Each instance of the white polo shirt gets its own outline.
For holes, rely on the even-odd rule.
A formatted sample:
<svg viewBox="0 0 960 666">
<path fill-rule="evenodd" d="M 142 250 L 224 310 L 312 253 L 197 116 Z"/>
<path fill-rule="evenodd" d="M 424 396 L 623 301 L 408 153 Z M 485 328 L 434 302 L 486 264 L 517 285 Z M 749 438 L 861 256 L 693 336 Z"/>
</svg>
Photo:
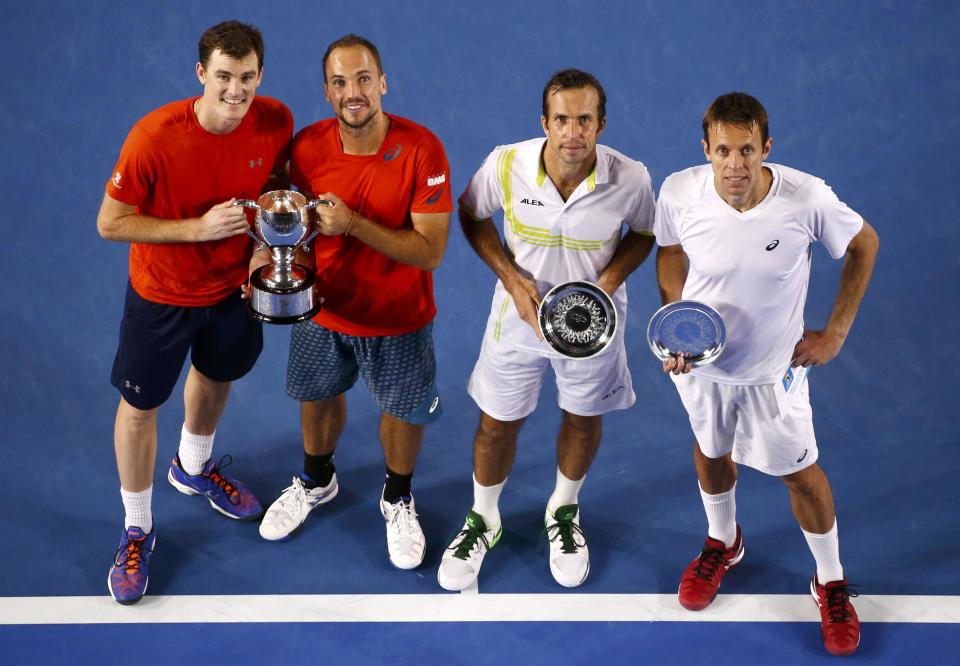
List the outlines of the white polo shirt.
<svg viewBox="0 0 960 666">
<path fill-rule="evenodd" d="M 769 193 L 756 207 L 741 213 L 725 202 L 717 192 L 710 164 L 685 169 L 668 177 L 661 188 L 654 229 L 659 246 L 681 245 L 691 264 L 681 298 L 702 301 L 717 310 L 726 325 L 727 346 L 715 363 L 692 371 L 696 376 L 722 383 L 753 385 L 777 382 L 789 366 L 793 349 L 804 333 L 803 314 L 809 280 L 813 241 L 821 241 L 834 259 L 844 256 L 849 243 L 862 227 L 862 217 L 843 203 L 821 179 L 778 164 L 765 164 L 774 177 Z"/>
<path fill-rule="evenodd" d="M 544 170 L 541 155 L 546 139 L 538 138 L 515 144 L 497 147 L 486 159 L 461 196 L 459 201 L 475 219 L 491 218 L 499 208 L 503 210 L 505 247 L 525 276 L 534 280 L 541 296 L 558 284 L 575 280 L 596 282 L 619 245 L 624 224 L 634 232 L 651 235 L 655 210 L 655 202 L 650 175 L 644 165 L 606 146 L 596 145 L 596 166 L 565 202 Z M 562 357 L 547 344 L 539 340 L 531 327 L 521 320 L 509 294 L 498 279 L 485 334 L 492 342 L 534 351 L 545 356 Z M 626 286 L 622 284 L 613 297 L 619 320 L 616 336 L 622 345 L 627 303 Z"/>
</svg>

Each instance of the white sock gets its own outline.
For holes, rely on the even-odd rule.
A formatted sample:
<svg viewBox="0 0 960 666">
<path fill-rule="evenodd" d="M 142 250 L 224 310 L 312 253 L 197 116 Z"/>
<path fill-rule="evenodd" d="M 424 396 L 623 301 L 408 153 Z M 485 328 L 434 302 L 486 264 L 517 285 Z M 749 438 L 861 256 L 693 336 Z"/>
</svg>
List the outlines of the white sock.
<svg viewBox="0 0 960 666">
<path fill-rule="evenodd" d="M 736 481 L 729 491 L 717 494 L 708 494 L 698 485 L 708 521 L 708 537 L 722 541 L 728 548 L 732 547 L 736 539 L 736 506 L 735 495 Z"/>
<path fill-rule="evenodd" d="M 145 490 L 138 492 L 128 492 L 121 487 L 120 491 L 125 511 L 125 529 L 133 526 L 141 528 L 147 534 L 151 533 L 153 526 L 151 505 L 152 495 L 152 485 Z"/>
<path fill-rule="evenodd" d="M 842 580 L 844 576 L 839 556 L 839 547 L 837 523 L 835 518 L 833 526 L 827 533 L 823 534 L 810 533 L 802 530 L 805 538 L 816 562 L 818 582 L 822 585 L 832 581 Z"/>
<path fill-rule="evenodd" d="M 547 509 L 552 515 L 559 507 L 573 504 L 578 504 L 578 493 L 585 480 L 585 476 L 578 480 L 573 480 L 569 479 L 562 473 L 558 466 L 557 471 L 555 489 L 548 500 Z"/>
<path fill-rule="evenodd" d="M 498 507 L 499 497 L 506 483 L 506 479 L 500 483 L 492 486 L 484 486 L 479 483 L 474 475 L 473 479 L 474 487 L 474 502 L 472 510 L 483 518 L 488 529 L 495 529 L 499 527 L 501 523 L 501 519 Z"/>
<path fill-rule="evenodd" d="M 181 437 L 178 453 L 183 470 L 189 475 L 194 476 L 200 473 L 207 461 L 211 459 L 215 433 L 208 435 L 198 435 L 190 433 L 184 424 L 181 431 Z"/>
</svg>

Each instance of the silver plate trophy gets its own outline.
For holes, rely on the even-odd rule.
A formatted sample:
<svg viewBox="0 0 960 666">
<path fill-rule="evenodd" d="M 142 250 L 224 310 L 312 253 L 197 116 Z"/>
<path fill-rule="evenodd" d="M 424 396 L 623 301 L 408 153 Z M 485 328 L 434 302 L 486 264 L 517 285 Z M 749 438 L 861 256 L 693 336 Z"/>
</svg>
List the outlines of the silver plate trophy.
<svg viewBox="0 0 960 666">
<path fill-rule="evenodd" d="M 538 308 L 539 327 L 544 339 L 555 351 L 572 358 L 585 358 L 593 356 L 605 349 L 613 339 L 617 324 L 617 315 L 613 302 L 605 292 L 593 283 L 576 281 L 556 285 L 544 296 Z"/>
<path fill-rule="evenodd" d="M 249 314 L 260 321 L 277 324 L 290 324 L 310 318 L 319 311 L 321 303 L 316 293 L 314 273 L 293 261 L 298 246 L 309 252 L 308 244 L 320 231 L 309 232 L 310 227 L 307 211 L 318 206 L 333 206 L 332 202 L 322 199 L 308 202 L 302 194 L 291 190 L 276 190 L 261 195 L 257 202 L 247 199 L 238 200 L 233 205 L 256 209 L 255 233 L 249 229 L 247 233 L 259 243 L 258 252 L 269 247 L 272 262 L 255 270 L 250 279 Z"/>
<path fill-rule="evenodd" d="M 688 364 L 694 367 L 707 365 L 715 361 L 724 349 L 726 341 L 726 332 L 724 323 L 718 312 L 706 304 L 690 300 L 683 300 L 668 304 L 660 308 L 652 317 L 647 327 L 647 341 L 655 356 L 664 361 L 682 355 Z"/>
</svg>

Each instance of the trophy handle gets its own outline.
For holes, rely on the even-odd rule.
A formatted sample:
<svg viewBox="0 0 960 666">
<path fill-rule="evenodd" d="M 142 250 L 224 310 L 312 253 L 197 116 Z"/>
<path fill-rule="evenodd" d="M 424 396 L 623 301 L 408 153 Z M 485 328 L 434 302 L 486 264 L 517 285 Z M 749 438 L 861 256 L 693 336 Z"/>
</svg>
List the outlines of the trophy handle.
<svg viewBox="0 0 960 666">
<path fill-rule="evenodd" d="M 308 253 L 311 251 L 308 245 L 309 242 L 313 240 L 316 236 L 320 234 L 320 230 L 316 229 L 309 234 L 305 239 L 300 242 L 300 246 L 302 247 L 303 251 Z"/>
<path fill-rule="evenodd" d="M 310 202 L 304 206 L 304 209 L 312 209 L 318 207 L 316 206 L 334 207 L 334 202 L 324 199 L 317 199 Z"/>
<path fill-rule="evenodd" d="M 259 210 L 260 206 L 254 201 L 249 199 L 238 199 L 231 205 L 236 206 L 241 206 L 245 207 Z"/>
</svg>

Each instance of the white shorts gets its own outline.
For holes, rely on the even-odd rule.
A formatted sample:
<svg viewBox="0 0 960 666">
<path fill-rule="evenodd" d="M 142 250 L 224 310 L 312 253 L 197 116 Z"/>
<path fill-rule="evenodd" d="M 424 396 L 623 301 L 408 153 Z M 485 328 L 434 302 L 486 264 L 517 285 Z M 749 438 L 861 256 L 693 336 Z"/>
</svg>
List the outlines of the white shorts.
<svg viewBox="0 0 960 666">
<path fill-rule="evenodd" d="M 489 336 L 485 336 L 478 359 L 467 385 L 468 392 L 483 412 L 500 421 L 515 421 L 526 417 L 536 408 L 545 370 L 551 365 L 554 369 L 558 391 L 558 403 L 561 409 L 579 416 L 593 416 L 631 407 L 636 400 L 623 344 L 595 357 L 587 359 L 550 358 L 489 340 Z"/>
<path fill-rule="evenodd" d="M 784 476 L 804 469 L 817 461 L 818 454 L 806 381 L 795 394 L 784 398 L 783 414 L 778 406 L 775 385 L 731 385 L 718 383 L 688 374 L 677 376 L 671 375 L 682 400 L 701 451 L 709 458 L 718 458 L 732 452 L 733 461 L 775 476 Z"/>
</svg>

